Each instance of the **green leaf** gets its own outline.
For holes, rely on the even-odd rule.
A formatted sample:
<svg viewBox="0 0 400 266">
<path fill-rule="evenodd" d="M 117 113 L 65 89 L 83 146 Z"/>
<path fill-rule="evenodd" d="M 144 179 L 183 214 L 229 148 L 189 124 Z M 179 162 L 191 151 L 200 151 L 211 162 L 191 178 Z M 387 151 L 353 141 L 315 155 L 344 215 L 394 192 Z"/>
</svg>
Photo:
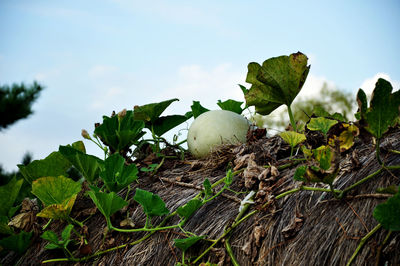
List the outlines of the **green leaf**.
<svg viewBox="0 0 400 266">
<path fill-rule="evenodd" d="M 287 142 L 291 147 L 295 147 L 296 146 L 302 142 L 306 140 L 306 138 L 304 134 L 302 134 L 292 131 L 286 131 L 279 134 L 285 142 Z"/>
<path fill-rule="evenodd" d="M 224 183 L 227 185 L 225 186 L 230 186 L 232 184 L 233 180 L 233 174 L 231 169 L 229 169 L 226 174 L 226 176 L 224 180 Z"/>
<path fill-rule="evenodd" d="M 84 144 L 83 141 L 79 141 L 75 142 L 71 144 L 72 148 L 73 148 L 77 150 L 83 152 L 81 153 L 86 153 L 86 149 Z"/>
<path fill-rule="evenodd" d="M 16 199 L 18 195 L 23 182 L 23 179 L 17 180 L 15 176 L 5 185 L 0 187 L 0 216 L 8 216 L 10 210 L 13 206 Z"/>
<path fill-rule="evenodd" d="M 133 111 L 127 111 L 125 116 L 120 120 L 117 115 L 110 118 L 106 116 L 103 116 L 103 123 L 94 130 L 95 134 L 100 137 L 101 140 L 112 149 L 112 152 L 117 151 L 115 152 L 125 151 L 134 144 L 146 133 L 142 130 L 145 126 L 143 121 L 138 121 L 134 119 Z"/>
<path fill-rule="evenodd" d="M 248 72 L 246 82 L 252 84 L 251 88 L 248 91 L 244 91 L 247 105 L 251 106 L 255 106 L 256 112 L 262 115 L 267 115 L 283 104 L 290 106 L 290 105 L 301 89 L 305 81 L 309 71 L 310 66 L 307 66 L 307 57 L 303 54 L 299 52 L 288 56 L 283 56 L 271 58 L 265 61 L 262 66 L 257 63 L 250 63 L 248 66 Z"/>
<path fill-rule="evenodd" d="M 56 249 L 62 249 L 63 246 L 62 245 L 57 243 L 58 244 L 54 243 L 48 243 L 50 244 L 46 244 L 44 248 L 49 250 Z"/>
<path fill-rule="evenodd" d="M 208 178 L 206 178 L 203 183 L 204 188 L 205 198 L 207 198 L 211 197 L 213 193 L 212 189 L 211 184 Z"/>
<path fill-rule="evenodd" d="M 107 158 L 104 162 L 104 170 L 100 174 L 100 176 L 104 182 L 108 190 L 118 192 L 122 189 L 126 187 L 130 184 L 137 179 L 138 170 L 135 164 L 133 164 L 126 166 L 125 164 L 125 160 L 120 154 L 116 153 Z"/>
<path fill-rule="evenodd" d="M 86 154 L 70 146 L 59 146 L 59 151 L 77 170 L 81 172 L 81 173 L 89 183 L 95 182 L 99 175 L 101 168 L 102 164 L 102 160 L 95 156 Z"/>
<path fill-rule="evenodd" d="M 364 108 L 362 103 L 361 117 L 364 118 L 368 125 L 364 128 L 369 132 L 375 137 L 379 139 L 387 131 L 390 126 L 394 126 L 395 123 L 399 117 L 400 97 L 400 91 L 394 92 L 396 93 L 391 93 L 393 89 L 391 83 L 381 78 L 377 82 L 375 86 L 369 108 L 363 112 L 362 109 Z"/>
<path fill-rule="evenodd" d="M 322 106 L 316 105 L 318 106 L 314 106 L 313 110 L 313 114 L 318 117 L 323 117 L 330 118 L 341 121 L 346 121 L 347 119 L 341 114 L 336 112 L 333 114 L 329 114 Z"/>
<path fill-rule="evenodd" d="M 204 236 L 193 236 L 188 238 L 182 239 L 174 239 L 175 246 L 183 251 L 185 251 L 190 247 L 200 240 L 206 237 Z"/>
<path fill-rule="evenodd" d="M 0 216 L 0 234 L 9 235 L 14 233 L 11 227 L 9 225 L 8 227 L 9 220 L 7 216 Z"/>
<path fill-rule="evenodd" d="M 70 239 L 71 232 L 74 226 L 72 224 L 68 224 L 62 232 L 61 237 L 64 243 L 66 242 L 68 242 L 66 241 Z"/>
<path fill-rule="evenodd" d="M 219 99 L 217 104 L 222 110 L 226 110 L 234 112 L 238 114 L 240 114 L 242 113 L 244 109 L 241 108 L 241 105 L 244 103 L 242 102 L 237 101 L 230 99 L 223 102 L 222 103 Z"/>
<path fill-rule="evenodd" d="M 52 204 L 46 207 L 40 212 L 36 215 L 39 217 L 47 218 L 52 219 L 58 219 L 67 220 L 69 215 L 71 211 L 77 196 L 77 194 L 75 194 L 63 201 L 62 203 Z"/>
<path fill-rule="evenodd" d="M 360 120 L 363 113 L 364 115 L 368 107 L 367 101 L 367 97 L 364 91 L 360 88 L 357 93 L 357 97 L 356 98 L 358 106 L 358 111 L 355 115 L 356 119 Z"/>
<path fill-rule="evenodd" d="M 206 112 L 210 110 L 202 106 L 201 105 L 199 101 L 193 101 L 193 105 L 192 103 L 191 108 L 194 118 L 196 118 L 201 115 L 201 114 Z"/>
<path fill-rule="evenodd" d="M 48 230 L 44 232 L 41 236 L 42 239 L 49 241 L 49 242 L 54 244 L 58 244 L 59 240 L 58 237 L 55 232 L 51 231 L 52 230 Z"/>
<path fill-rule="evenodd" d="M 41 177 L 66 175 L 67 170 L 71 167 L 71 163 L 63 156 L 58 152 L 53 152 L 44 159 L 40 160 L 35 160 L 26 166 L 21 164 L 17 166 L 20 170 L 26 181 L 30 184 L 36 179 Z"/>
<path fill-rule="evenodd" d="M 69 178 L 62 176 L 57 177 L 43 177 L 38 179 L 33 182 L 32 187 L 32 193 L 36 196 L 47 206 L 54 204 L 63 204 L 67 200 L 76 195 L 81 191 L 81 184 L 78 182 L 76 182 Z"/>
<path fill-rule="evenodd" d="M 157 194 L 154 194 L 150 192 L 137 188 L 135 193 L 134 200 L 138 202 L 143 208 L 145 214 L 151 218 L 155 216 L 161 216 L 169 213 L 169 210 L 166 208 L 165 203 Z"/>
<path fill-rule="evenodd" d="M 320 131 L 324 133 L 324 135 L 326 135 L 330 128 L 334 125 L 338 123 L 338 121 L 325 118 L 326 117 L 319 117 L 315 118 L 311 118 L 307 125 L 307 128 L 310 130 L 316 131 Z"/>
<path fill-rule="evenodd" d="M 315 159 L 319 162 L 320 166 L 323 170 L 328 170 L 331 166 L 331 162 L 333 154 L 333 153 L 330 147 L 328 146 L 324 146 L 325 145 L 318 147 L 319 148 L 313 150 L 314 156 Z"/>
<path fill-rule="evenodd" d="M 388 199 L 387 201 L 376 206 L 373 213 L 374 218 L 382 225 L 385 229 L 393 231 L 400 231 L 400 192 L 397 192 L 394 196 Z"/>
<path fill-rule="evenodd" d="M 88 191 L 88 194 L 95 204 L 101 213 L 108 219 L 112 214 L 121 209 L 125 206 L 128 205 L 128 202 L 124 200 L 114 192 L 107 193 L 101 192 Z"/>
<path fill-rule="evenodd" d="M 179 101 L 179 100 L 175 98 L 157 103 L 153 103 L 140 106 L 135 106 L 134 109 L 134 119 L 152 123 L 154 123 L 156 119 L 160 117 L 160 116 L 169 105 L 175 101 Z"/>
<path fill-rule="evenodd" d="M 305 165 L 301 165 L 303 166 L 299 166 L 296 170 L 294 176 L 294 180 L 299 181 L 307 181 L 307 179 L 305 177 L 306 172 L 307 168 L 307 166 Z"/>
<path fill-rule="evenodd" d="M 28 232 L 22 231 L 18 234 L 15 234 L 7 237 L 0 240 L 0 246 L 8 250 L 10 250 L 14 251 L 20 255 L 24 253 L 29 246 L 31 241 L 31 239 L 33 232 Z"/>
<path fill-rule="evenodd" d="M 187 219 L 191 217 L 190 216 L 202 206 L 202 201 L 198 199 L 192 199 L 183 206 L 180 206 L 177 210 L 178 214 L 183 217 Z"/>
<path fill-rule="evenodd" d="M 186 121 L 190 118 L 190 116 L 182 115 L 169 115 L 171 116 L 166 116 L 160 117 L 155 120 L 153 124 L 153 128 L 154 132 L 157 136 L 161 136 L 162 135 L 168 131 L 181 124 Z"/>
<path fill-rule="evenodd" d="M 38 212 L 37 216 L 46 218 L 61 219 L 66 219 L 71 211 L 77 195 L 81 190 L 81 184 L 78 182 L 76 182 L 69 178 L 62 176 L 57 177 L 43 177 L 36 180 L 32 183 L 32 193 L 40 199 L 46 207 L 39 213 Z"/>
</svg>

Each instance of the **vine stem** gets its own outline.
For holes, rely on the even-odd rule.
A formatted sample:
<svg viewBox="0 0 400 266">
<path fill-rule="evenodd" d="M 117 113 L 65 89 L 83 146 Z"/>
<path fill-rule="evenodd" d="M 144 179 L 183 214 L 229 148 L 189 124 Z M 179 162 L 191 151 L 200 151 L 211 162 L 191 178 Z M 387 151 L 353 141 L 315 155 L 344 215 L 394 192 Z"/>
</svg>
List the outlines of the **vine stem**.
<svg viewBox="0 0 400 266">
<path fill-rule="evenodd" d="M 351 265 L 351 264 L 358 254 L 359 252 L 362 248 L 367 240 L 375 233 L 381 228 L 381 224 L 379 224 L 373 228 L 369 233 L 362 238 L 358 246 L 346 265 L 348 266 Z"/>
<path fill-rule="evenodd" d="M 288 103 L 287 107 L 290 120 L 292 126 L 294 131 L 297 132 L 297 128 L 296 123 L 294 119 L 294 117 L 291 109 L 291 105 L 289 104 Z"/>
<path fill-rule="evenodd" d="M 151 231 L 146 235 L 139 239 L 130 243 L 123 244 L 106 250 L 100 251 L 97 252 L 91 255 L 81 258 L 73 258 L 75 259 L 69 258 L 62 258 L 52 259 L 44 261 L 41 262 L 43 263 L 59 262 L 68 261 L 73 261 L 77 262 L 86 261 L 92 258 L 97 257 L 106 253 L 123 248 L 124 248 L 128 246 L 132 246 L 137 244 L 145 240 L 155 233 L 157 231 Z M 177 214 L 177 211 L 174 211 L 174 212 L 167 216 L 159 225 L 160 227 L 164 225 L 171 217 Z"/>
<path fill-rule="evenodd" d="M 379 174 L 385 167 L 386 166 L 382 166 L 380 169 L 364 178 L 344 189 L 339 196 L 339 198 L 342 198 L 345 194 L 346 193 L 350 190 L 365 182 Z"/>
</svg>

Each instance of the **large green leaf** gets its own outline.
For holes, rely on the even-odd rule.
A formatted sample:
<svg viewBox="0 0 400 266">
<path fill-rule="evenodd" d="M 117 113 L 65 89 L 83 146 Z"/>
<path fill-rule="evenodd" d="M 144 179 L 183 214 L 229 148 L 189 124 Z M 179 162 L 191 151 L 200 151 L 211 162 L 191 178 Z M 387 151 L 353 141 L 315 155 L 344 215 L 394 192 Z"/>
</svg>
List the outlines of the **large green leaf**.
<svg viewBox="0 0 400 266">
<path fill-rule="evenodd" d="M 165 203 L 157 194 L 154 194 L 150 192 L 137 188 L 135 193 L 134 200 L 138 202 L 143 208 L 145 214 L 149 216 L 150 218 L 156 216 L 161 216 L 169 213 L 169 210 L 166 208 Z"/>
<path fill-rule="evenodd" d="M 118 192 L 124 188 L 137 179 L 138 170 L 135 164 L 130 164 L 132 165 L 125 166 L 125 160 L 120 154 L 116 153 L 107 158 L 104 162 L 104 170 L 100 174 L 100 176 L 104 182 L 107 188 L 111 191 Z"/>
<path fill-rule="evenodd" d="M 203 113 L 208 111 L 210 110 L 206 108 L 201 105 L 199 101 L 193 101 L 193 105 L 192 103 L 191 108 L 193 115 L 193 117 L 196 118 Z"/>
<path fill-rule="evenodd" d="M 28 232 L 22 231 L 18 234 L 12 235 L 8 237 L 4 238 L 0 240 L 0 246 L 7 249 L 7 250 L 11 250 L 14 251 L 19 254 L 23 254 L 29 246 L 31 241 L 31 239 L 33 232 Z"/>
<path fill-rule="evenodd" d="M 99 136 L 103 142 L 107 145 L 114 151 L 120 152 L 121 151 L 125 151 L 131 146 L 137 143 L 137 142 L 146 132 L 142 131 L 145 125 L 143 121 L 138 121 L 134 119 L 133 111 L 127 111 L 125 115 L 122 117 L 115 116 L 111 117 L 103 116 L 103 123 L 94 130 L 95 134 Z"/>
<path fill-rule="evenodd" d="M 67 200 L 78 194 L 81 190 L 81 184 L 72 180 L 72 179 L 62 176 L 56 177 L 43 177 L 36 180 L 32 183 L 32 193 L 36 196 L 47 206 L 54 204 L 63 204 Z"/>
<path fill-rule="evenodd" d="M 153 124 L 153 128 L 154 132 L 157 136 L 161 136 L 162 135 L 173 128 L 181 124 L 186 121 L 191 117 L 191 112 L 190 114 L 184 115 L 174 115 L 159 117 L 158 120 L 157 118 Z"/>
<path fill-rule="evenodd" d="M 102 166 L 103 161 L 95 156 L 86 154 L 79 150 L 70 146 L 59 146 L 59 151 L 75 168 L 81 172 L 81 173 L 89 183 L 93 183 L 98 177 Z"/>
<path fill-rule="evenodd" d="M 0 216 L 8 216 L 9 210 L 12 208 L 21 188 L 23 181 L 23 179 L 17 180 L 14 176 L 10 181 L 10 182 L 5 185 L 0 187 Z"/>
<path fill-rule="evenodd" d="M 384 228 L 388 230 L 395 231 L 400 231 L 400 188 L 399 186 L 399 191 L 392 197 L 387 200 L 387 201 L 376 206 L 373 213 L 374 218 L 380 223 L 381 223 Z"/>
<path fill-rule="evenodd" d="M 303 54 L 299 52 L 288 56 L 283 56 L 271 58 L 265 61 L 262 66 L 257 63 L 250 63 L 248 66 L 248 72 L 246 81 L 252 85 L 248 92 L 244 90 L 246 102 L 248 106 L 255 106 L 256 112 L 263 115 L 267 115 L 278 107 L 283 104 L 289 106 L 300 91 L 305 81 L 309 71 L 310 66 L 307 66 L 307 57 Z"/>
<path fill-rule="evenodd" d="M 365 109 L 365 103 L 364 96 L 360 96 L 361 97 L 357 100 L 362 103 L 360 105 L 361 118 L 365 119 L 367 126 L 364 128 L 376 138 L 381 138 L 384 133 L 388 130 L 389 126 L 393 126 L 397 122 L 399 118 L 400 96 L 400 91 L 395 92 L 391 93 L 393 89 L 391 83 L 381 78 L 377 82 L 375 86 L 369 108 Z M 363 92 L 359 92 L 360 95 L 363 95 Z"/>
<path fill-rule="evenodd" d="M 88 191 L 88 194 L 91 198 L 99 210 L 106 218 L 107 220 L 113 214 L 117 211 L 121 209 L 125 206 L 128 205 L 128 202 L 124 200 L 114 192 L 107 193 L 101 192 Z"/>
<path fill-rule="evenodd" d="M 219 99 L 217 104 L 222 110 L 226 110 L 234 112 L 238 114 L 241 114 L 243 111 L 244 109 L 240 106 L 244 103 L 242 102 L 237 101 L 230 99 L 223 102 L 222 103 Z"/>
<path fill-rule="evenodd" d="M 17 166 L 20 170 L 26 181 L 30 184 L 36 179 L 41 177 L 66 175 L 66 171 L 71 167 L 71 163 L 62 155 L 58 152 L 53 152 L 44 159 L 40 160 L 35 160 L 26 166 L 21 164 Z"/>
<path fill-rule="evenodd" d="M 161 115 L 169 105 L 175 101 L 179 101 L 179 100 L 175 98 L 157 103 L 153 103 L 140 106 L 134 106 L 134 119 L 139 120 L 147 122 L 154 123 L 156 119 L 160 117 Z"/>
<path fill-rule="evenodd" d="M 47 218 L 52 219 L 58 219 L 67 220 L 69 215 L 71 211 L 77 196 L 77 194 L 75 194 L 70 197 L 66 199 L 61 203 L 52 204 L 47 206 L 40 212 L 36 215 L 39 217 Z"/>
</svg>

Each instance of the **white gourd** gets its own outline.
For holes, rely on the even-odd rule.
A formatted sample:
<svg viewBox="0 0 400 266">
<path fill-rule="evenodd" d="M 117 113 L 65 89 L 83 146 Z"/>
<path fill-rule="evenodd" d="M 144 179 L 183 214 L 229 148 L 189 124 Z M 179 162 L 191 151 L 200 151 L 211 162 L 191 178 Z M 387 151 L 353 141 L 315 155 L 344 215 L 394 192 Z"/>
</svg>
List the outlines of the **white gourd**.
<svg viewBox="0 0 400 266">
<path fill-rule="evenodd" d="M 221 144 L 230 144 L 245 143 L 247 132 L 250 124 L 248 120 L 239 114 L 230 111 L 222 110 L 215 110 L 206 112 L 197 117 L 190 126 L 187 138 L 188 148 L 192 155 L 198 158 L 204 157 Z"/>
</svg>

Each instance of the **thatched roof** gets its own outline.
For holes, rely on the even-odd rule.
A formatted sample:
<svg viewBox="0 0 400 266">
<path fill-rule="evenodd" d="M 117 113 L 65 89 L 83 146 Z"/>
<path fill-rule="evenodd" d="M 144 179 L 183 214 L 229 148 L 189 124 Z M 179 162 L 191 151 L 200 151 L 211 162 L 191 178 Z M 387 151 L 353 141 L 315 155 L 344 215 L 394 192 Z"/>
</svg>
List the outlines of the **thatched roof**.
<svg viewBox="0 0 400 266">
<path fill-rule="evenodd" d="M 262 174 L 263 166 L 270 164 L 277 167 L 288 162 L 289 147 L 278 137 L 255 139 L 251 144 L 234 147 L 225 147 L 204 160 L 198 160 L 189 157 L 184 160 L 166 160 L 155 176 L 142 173 L 138 184 L 133 186 L 156 193 L 166 202 L 168 208 L 173 211 L 195 196 L 202 188 L 203 180 L 207 178 L 213 183 L 225 176 L 228 165 L 247 170 L 235 176 L 231 189 L 235 191 L 245 192 L 251 189 L 263 189 L 256 197 L 257 201 L 248 211 L 260 210 L 231 231 L 230 242 L 233 253 L 240 265 L 345 265 L 356 249 L 361 238 L 378 224 L 371 214 L 376 205 L 386 200 L 388 196 L 376 194 L 376 188 L 400 184 L 399 171 L 395 172 L 383 171 L 377 176 L 353 190 L 343 200 L 336 200 L 328 193 L 303 191 L 275 200 L 274 196 L 293 188 L 298 187 L 302 184 L 292 179 L 296 167 L 290 167 L 278 172 L 270 170 L 264 173 L 261 182 L 257 177 Z M 180 229 L 172 229 L 155 233 L 141 243 L 124 247 L 78 264 L 123 265 L 174 265 L 181 260 L 181 251 L 174 246 L 173 239 L 185 237 Z M 200 235 L 206 235 L 208 239 L 217 239 L 227 226 L 231 225 L 237 215 L 241 200 L 245 197 L 246 193 L 236 194 L 227 190 L 224 194 L 199 209 L 184 226 L 184 230 Z M 367 176 L 379 168 L 372 143 L 357 142 L 353 148 L 342 156 L 340 163 L 340 171 L 334 185 L 338 190 L 346 187 Z M 400 233 L 393 233 L 387 244 L 381 248 L 382 242 L 387 234 L 386 230 L 380 229 L 366 244 L 355 259 L 354 265 L 370 265 L 387 262 L 391 265 L 400 265 Z M 93 251 L 114 247 L 140 239 L 145 233 L 109 233 L 103 244 L 103 234 L 106 224 L 103 216 L 97 211 L 86 223 L 89 243 Z M 44 249 L 45 241 L 36 237 L 35 242 L 19 261 L 22 265 L 37 264 L 48 259 L 64 257 L 63 253 Z M 400 150 L 400 130 L 386 136 L 382 142 L 382 156 L 387 165 L 400 164 L 400 156 L 392 153 L 384 152 L 386 148 Z M 137 227 L 144 226 L 145 216 L 140 206 L 132 200 L 127 211 L 112 216 L 113 224 L 119 225 L 128 213 Z M 199 262 L 212 262 L 221 265 L 230 265 L 231 261 L 221 240 Z M 80 196 L 75 205 L 72 215 L 82 221 L 94 206 L 90 199 Z M 212 242 L 202 240 L 187 250 L 184 258 L 198 257 Z M 51 229 L 61 231 L 65 224 L 56 221 L 52 223 Z M 178 223 L 178 217 L 173 217 L 165 225 L 172 225 Z M 3 260 L 4 265 L 13 260 L 15 256 L 10 255 Z M 160 220 L 154 219 L 152 224 L 157 224 Z M 266 202 L 270 203 L 261 208 Z"/>
</svg>

